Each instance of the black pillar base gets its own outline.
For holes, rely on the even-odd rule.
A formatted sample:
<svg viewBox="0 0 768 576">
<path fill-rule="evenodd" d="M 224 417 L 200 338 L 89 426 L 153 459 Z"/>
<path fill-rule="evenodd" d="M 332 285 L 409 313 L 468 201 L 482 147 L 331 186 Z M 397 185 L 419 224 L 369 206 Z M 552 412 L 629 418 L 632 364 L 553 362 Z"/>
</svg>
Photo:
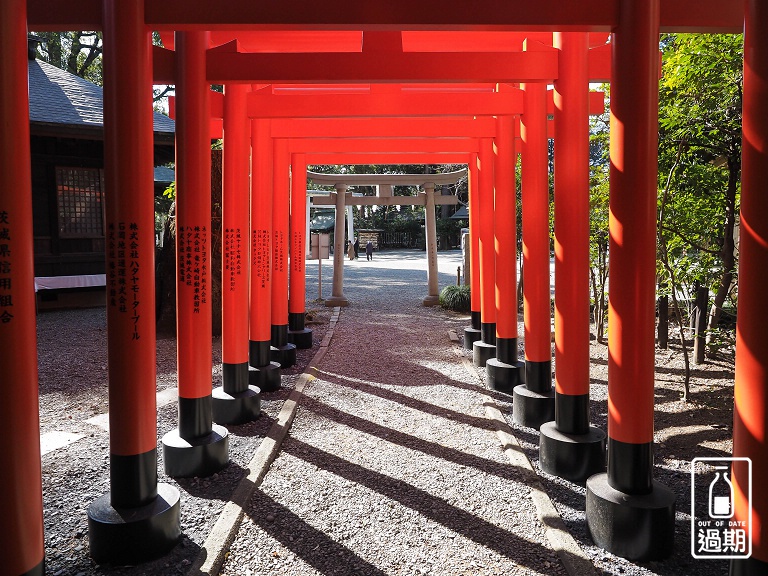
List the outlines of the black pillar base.
<svg viewBox="0 0 768 576">
<path fill-rule="evenodd" d="M 222 362 L 222 375 L 221 384 L 224 390 L 229 393 L 246 391 L 248 387 L 249 368 L 248 361 L 240 363 L 232 363 Z"/>
<path fill-rule="evenodd" d="M 573 482 L 581 483 L 594 474 L 605 471 L 606 465 L 606 433 L 600 429 L 590 426 L 586 434 L 570 434 L 559 431 L 554 421 L 550 421 L 541 425 L 540 432 L 539 463 L 542 469 L 546 472 Z"/>
<path fill-rule="evenodd" d="M 529 390 L 536 392 L 547 394 L 552 388 L 552 364 L 551 360 L 547 361 L 537 361 L 525 360 L 525 383 Z"/>
<path fill-rule="evenodd" d="M 490 344 L 495 345 L 497 344 L 496 329 L 496 323 L 487 323 L 481 322 L 480 331 L 481 329 L 481 337 L 483 341 Z"/>
<path fill-rule="evenodd" d="M 267 365 L 270 363 L 271 342 L 269 340 L 265 341 L 257 341 L 249 340 L 249 358 L 248 362 L 250 366 L 259 367 Z"/>
<path fill-rule="evenodd" d="M 249 385 L 254 386 L 262 392 L 272 392 L 281 389 L 281 365 L 277 362 L 270 362 L 265 365 L 256 367 L 252 366 L 249 367 Z"/>
<path fill-rule="evenodd" d="M 481 339 L 481 313 L 478 311 L 471 311 L 471 326 L 464 329 L 464 348 L 472 351 L 474 342 L 475 342 Z"/>
<path fill-rule="evenodd" d="M 157 485 L 158 481 L 157 468 L 157 449 L 153 448 L 145 453 L 130 455 L 121 455 L 110 453 L 110 489 L 112 506 L 119 509 L 128 509 L 139 508 L 153 502 L 157 496 Z"/>
<path fill-rule="evenodd" d="M 486 360 L 486 372 L 488 385 L 490 389 L 509 394 L 511 394 L 516 386 L 520 385 L 522 377 L 524 373 L 524 362 L 518 362 L 511 364 L 503 362 L 497 358 L 491 358 Z"/>
<path fill-rule="evenodd" d="M 465 349 L 472 350 L 473 348 L 473 344 L 481 339 L 481 332 L 479 328 L 468 327 L 464 329 L 464 341 L 463 339 Z"/>
<path fill-rule="evenodd" d="M 537 392 L 529 389 L 527 385 L 521 385 L 514 388 L 513 395 L 513 421 L 520 425 L 532 428 L 539 429 L 541 425 L 554 419 L 555 407 L 555 393 L 554 388 L 550 388 L 549 392 Z"/>
<path fill-rule="evenodd" d="M 473 345 L 473 362 L 476 367 L 484 367 L 489 359 L 494 358 L 496 354 L 496 346 L 493 344 L 489 344 L 481 340 L 475 342 Z"/>
<path fill-rule="evenodd" d="M 90 554 L 94 561 L 101 564 L 133 565 L 163 556 L 175 546 L 181 534 L 180 519 L 180 499 L 178 490 L 167 484 L 161 483 L 157 485 L 158 496 L 150 503 L 137 508 L 114 508 L 111 504 L 111 494 L 107 493 L 92 502 L 87 511 Z"/>
<path fill-rule="evenodd" d="M 288 342 L 296 346 L 297 349 L 309 349 L 312 347 L 313 331 L 310 329 L 305 328 L 300 330 L 289 330 L 287 336 Z"/>
<path fill-rule="evenodd" d="M 279 347 L 271 346 L 270 358 L 272 362 L 277 362 L 281 368 L 288 368 L 296 364 L 296 346 L 293 344 L 285 344 Z"/>
<path fill-rule="evenodd" d="M 592 538 L 596 545 L 618 556 L 631 560 L 661 560 L 672 555 L 674 547 L 675 495 L 669 488 L 654 480 L 650 494 L 637 495 L 629 494 L 616 490 L 609 485 L 607 473 L 600 473 L 593 476 L 587 480 L 586 512 L 587 524 Z"/>
<path fill-rule="evenodd" d="M 211 433 L 205 436 L 189 439 L 185 439 L 180 436 L 177 428 L 165 434 L 162 439 L 164 463 L 164 468 L 167 475 L 173 477 L 204 477 L 212 475 L 226 466 L 229 462 L 228 445 L 228 431 L 222 425 L 213 424 Z"/>
<path fill-rule="evenodd" d="M 746 559 L 735 559 L 730 561 L 730 567 L 729 576 L 768 576 L 768 563 L 757 559 L 753 557 Z"/>
<path fill-rule="evenodd" d="M 240 424 L 252 421 L 256 419 L 260 416 L 260 388 L 253 386 L 248 386 L 246 391 L 226 393 L 223 387 L 218 387 L 212 390 L 212 413 L 213 419 L 216 423 L 224 425 L 235 424 Z"/>
<path fill-rule="evenodd" d="M 296 331 L 301 330 L 305 328 L 305 320 L 306 314 L 305 312 L 295 313 L 289 312 L 288 321 L 288 331 Z"/>
<path fill-rule="evenodd" d="M 38 565 L 23 573 L 19 576 L 45 576 L 45 557 L 43 557 L 43 559 Z"/>
</svg>

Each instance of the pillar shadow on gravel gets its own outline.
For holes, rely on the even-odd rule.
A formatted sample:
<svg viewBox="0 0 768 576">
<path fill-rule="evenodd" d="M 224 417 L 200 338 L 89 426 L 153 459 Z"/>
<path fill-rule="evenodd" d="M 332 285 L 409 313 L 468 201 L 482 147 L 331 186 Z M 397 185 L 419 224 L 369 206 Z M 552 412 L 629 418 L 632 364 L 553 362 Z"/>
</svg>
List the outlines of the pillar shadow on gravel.
<svg viewBox="0 0 768 576">
<path fill-rule="evenodd" d="M 292 438 L 283 447 L 284 451 L 302 460 L 376 492 L 413 510 L 435 522 L 501 555 L 516 561 L 522 566 L 533 568 L 541 568 L 529 562 L 531 558 L 544 557 L 552 551 L 548 548 L 505 530 L 471 513 L 451 505 L 444 500 L 408 483 L 360 466 L 316 447 Z"/>
<path fill-rule="evenodd" d="M 354 574 L 358 573 L 373 576 L 387 576 L 387 573 L 356 554 L 347 547 L 307 523 L 289 509 L 258 489 L 254 489 L 249 502 L 243 504 L 246 515 L 265 532 L 322 574 L 339 574 L 343 565 L 345 573 Z M 236 558 L 236 553 L 230 553 L 230 557 Z"/>
<path fill-rule="evenodd" d="M 358 430 L 362 432 L 401 446 L 427 454 L 461 466 L 468 466 L 504 479 L 523 482 L 528 475 L 533 480 L 533 476 L 527 469 L 520 469 L 508 463 L 500 463 L 424 440 L 418 437 L 378 424 L 333 407 L 316 399 L 306 398 L 302 400 L 302 407 L 315 413 L 319 416 Z"/>
<path fill-rule="evenodd" d="M 387 400 L 393 401 L 429 414 L 448 418 L 468 426 L 495 432 L 496 428 L 494 424 L 486 418 L 473 416 L 463 413 L 445 409 L 430 403 L 425 402 L 409 396 L 378 387 L 374 385 L 350 380 L 343 376 L 317 370 L 317 374 L 324 380 L 334 384 L 357 390 Z M 474 390 L 483 391 L 474 386 L 468 388 Z"/>
</svg>

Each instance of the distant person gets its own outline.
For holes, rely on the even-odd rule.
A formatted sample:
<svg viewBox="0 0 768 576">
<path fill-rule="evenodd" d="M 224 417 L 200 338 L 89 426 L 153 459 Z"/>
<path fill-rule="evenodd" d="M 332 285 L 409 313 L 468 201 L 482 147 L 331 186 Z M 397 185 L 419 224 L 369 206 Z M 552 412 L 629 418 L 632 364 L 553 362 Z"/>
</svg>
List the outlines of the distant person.
<svg viewBox="0 0 768 576">
<path fill-rule="evenodd" d="M 365 249 L 368 262 L 372 260 L 373 249 L 373 245 L 371 241 L 369 240 L 366 245 Z"/>
<path fill-rule="evenodd" d="M 359 238 L 355 237 L 354 248 L 354 255 L 355 259 L 359 259 L 359 253 L 360 245 Z"/>
<path fill-rule="evenodd" d="M 350 239 L 348 242 L 347 255 L 350 260 L 354 260 L 355 256 L 354 246 L 352 241 Z"/>
</svg>

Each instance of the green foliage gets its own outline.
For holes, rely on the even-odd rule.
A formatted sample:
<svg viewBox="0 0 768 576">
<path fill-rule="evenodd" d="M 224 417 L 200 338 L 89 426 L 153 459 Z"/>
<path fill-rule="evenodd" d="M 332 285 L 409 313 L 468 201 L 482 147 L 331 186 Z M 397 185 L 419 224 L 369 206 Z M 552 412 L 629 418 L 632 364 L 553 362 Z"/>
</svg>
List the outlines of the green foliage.
<svg viewBox="0 0 768 576">
<path fill-rule="evenodd" d="M 169 185 L 163 192 L 163 196 L 171 201 L 175 201 L 176 195 L 176 182 L 174 181 L 169 184 Z"/>
<path fill-rule="evenodd" d="M 733 296 L 732 285 L 737 265 L 733 237 L 738 212 L 741 147 L 741 117 L 743 70 L 743 41 L 741 35 L 710 34 L 681 34 L 662 36 L 663 70 L 659 96 L 659 246 L 666 251 L 669 269 L 659 266 L 660 282 L 669 282 L 672 276 L 677 280 L 675 289 L 690 294 L 694 280 L 709 286 L 715 291 L 715 306 L 722 306 L 726 298 Z"/>
<path fill-rule="evenodd" d="M 602 341 L 607 317 L 608 248 L 609 244 L 609 179 L 610 165 L 608 141 L 609 135 L 609 115 L 607 112 L 600 116 L 590 118 L 590 285 L 593 320 L 598 341 Z M 609 98 L 609 85 L 603 85 L 600 90 L 606 93 L 606 100 Z M 606 111 L 609 106 L 609 101 L 606 102 Z"/>
<path fill-rule="evenodd" d="M 440 305 L 444 308 L 458 312 L 469 312 L 471 304 L 470 295 L 470 285 L 448 285 L 440 292 L 439 299 Z"/>
<path fill-rule="evenodd" d="M 102 33 L 95 31 L 68 31 L 66 32 L 45 32 L 37 34 L 40 39 L 38 51 L 38 57 L 42 60 L 96 84 L 100 86 L 103 85 L 102 62 Z"/>
<path fill-rule="evenodd" d="M 436 221 L 436 230 L 438 238 L 447 238 L 450 245 L 458 245 L 460 241 L 461 228 L 468 226 L 468 222 L 464 220 L 441 219 L 439 217 Z"/>
<path fill-rule="evenodd" d="M 660 84 L 660 125 L 664 139 L 686 140 L 690 145 L 700 148 L 699 152 L 708 160 L 740 149 L 741 133 L 741 107 L 743 76 L 743 41 L 741 35 L 712 34 L 681 34 L 665 36 L 663 40 L 663 74 Z"/>
</svg>

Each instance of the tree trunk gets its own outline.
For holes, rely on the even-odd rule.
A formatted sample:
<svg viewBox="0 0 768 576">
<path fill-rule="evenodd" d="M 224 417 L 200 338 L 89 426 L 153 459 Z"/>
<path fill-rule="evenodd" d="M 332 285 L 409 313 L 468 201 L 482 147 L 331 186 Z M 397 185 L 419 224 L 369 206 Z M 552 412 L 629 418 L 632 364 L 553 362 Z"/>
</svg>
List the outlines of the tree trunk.
<svg viewBox="0 0 768 576">
<path fill-rule="evenodd" d="M 48 58 L 48 62 L 60 69 L 62 65 L 62 58 L 61 33 L 57 32 L 44 32 L 39 34 L 44 38 L 44 42 L 46 46 L 46 50 Z"/>
<path fill-rule="evenodd" d="M 603 343 L 605 336 L 605 322 L 607 313 L 606 290 L 606 286 L 608 278 L 608 265 L 607 258 L 608 244 L 606 236 L 605 240 L 601 239 L 599 260 L 600 264 L 600 279 L 599 302 L 599 323 L 597 335 L 598 342 Z"/>
<path fill-rule="evenodd" d="M 723 272 L 719 280 L 707 323 L 707 333 L 708 357 L 714 355 L 714 350 L 710 348 L 712 341 L 713 331 L 717 328 L 722 312 L 722 307 L 732 288 L 736 263 L 734 235 L 736 216 L 736 195 L 740 172 L 739 159 L 729 160 L 729 173 L 726 200 L 726 207 L 722 246 L 720 255 L 723 265 Z"/>
<path fill-rule="evenodd" d="M 590 280 L 594 304 L 592 314 L 595 327 L 595 333 L 596 339 L 601 345 L 604 341 L 605 331 L 606 302 L 605 291 L 608 271 L 607 266 L 607 245 L 600 236 L 596 240 L 598 252 L 596 262 L 594 267 L 590 266 Z"/>
<path fill-rule="evenodd" d="M 670 291 L 679 328 L 680 342 L 684 360 L 684 386 L 682 400 L 686 403 L 690 393 L 690 380 L 691 374 L 688 350 L 686 343 L 680 306 L 676 296 L 677 290 L 677 283 L 674 271 L 669 262 L 669 256 L 667 242 L 663 234 L 663 225 L 671 182 L 674 174 L 679 164 L 684 142 L 680 142 L 675 161 L 669 172 L 662 195 L 657 216 L 657 229 L 659 257 L 669 277 Z"/>
</svg>

